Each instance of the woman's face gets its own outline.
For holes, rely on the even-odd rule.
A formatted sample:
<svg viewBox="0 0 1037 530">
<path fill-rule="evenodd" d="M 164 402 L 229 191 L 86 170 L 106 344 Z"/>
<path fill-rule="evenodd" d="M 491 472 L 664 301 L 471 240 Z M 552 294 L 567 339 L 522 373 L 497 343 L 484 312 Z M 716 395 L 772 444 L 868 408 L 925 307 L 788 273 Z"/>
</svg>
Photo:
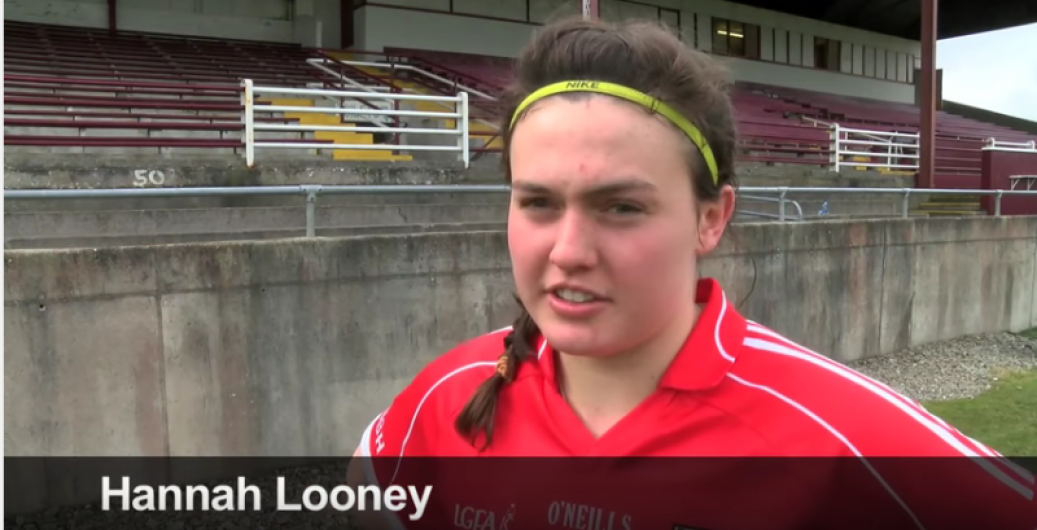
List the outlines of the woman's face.
<svg viewBox="0 0 1037 530">
<path fill-rule="evenodd" d="M 556 349 L 572 355 L 610 356 L 642 345 L 662 332 L 671 322 L 694 311 L 697 255 L 710 251 L 718 241 L 731 209 L 696 203 L 687 161 L 689 141 L 676 129 L 632 104 L 597 95 L 576 102 L 557 97 L 538 102 L 516 126 L 511 143 L 512 192 L 508 224 L 509 245 L 518 295 L 545 337 Z"/>
</svg>

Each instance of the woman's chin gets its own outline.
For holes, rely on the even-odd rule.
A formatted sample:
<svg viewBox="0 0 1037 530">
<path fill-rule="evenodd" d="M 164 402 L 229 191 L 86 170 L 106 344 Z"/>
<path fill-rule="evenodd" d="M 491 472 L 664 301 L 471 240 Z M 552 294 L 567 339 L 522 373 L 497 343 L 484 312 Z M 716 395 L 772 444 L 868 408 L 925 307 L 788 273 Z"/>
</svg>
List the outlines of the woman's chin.
<svg viewBox="0 0 1037 530">
<path fill-rule="evenodd" d="M 609 354 L 602 349 L 606 345 L 613 344 L 615 340 L 610 340 L 609 330 L 600 329 L 600 326 L 584 324 L 560 323 L 556 322 L 544 326 L 541 330 L 548 343 L 554 350 L 564 352 L 569 355 L 586 356 L 598 356 Z"/>
</svg>

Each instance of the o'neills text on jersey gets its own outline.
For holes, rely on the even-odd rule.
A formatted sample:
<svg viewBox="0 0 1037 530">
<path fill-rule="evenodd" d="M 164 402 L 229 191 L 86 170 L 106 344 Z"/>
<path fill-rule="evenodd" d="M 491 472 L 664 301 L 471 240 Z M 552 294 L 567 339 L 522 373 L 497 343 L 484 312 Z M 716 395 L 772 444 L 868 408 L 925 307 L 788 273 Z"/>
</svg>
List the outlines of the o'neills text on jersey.
<svg viewBox="0 0 1037 530">
<path fill-rule="evenodd" d="M 243 477 L 239 477 L 234 486 L 223 484 L 212 486 L 149 485 L 139 484 L 131 488 L 129 477 L 121 477 L 121 487 L 114 489 L 109 477 L 102 477 L 102 510 L 109 511 L 113 500 L 121 501 L 121 510 L 126 511 L 260 511 L 261 490 L 255 485 L 247 484 Z M 354 488 L 347 485 L 339 485 L 329 490 L 320 485 L 312 485 L 304 488 L 300 499 L 287 499 L 285 477 L 277 477 L 276 509 L 282 511 L 320 511 L 329 507 L 338 511 L 380 511 L 385 509 L 399 513 L 413 507 L 408 515 L 411 521 L 423 517 L 432 489 L 431 485 L 425 485 L 422 492 L 415 486 L 392 485 L 384 489 L 377 486 L 365 485 Z"/>
<path fill-rule="evenodd" d="M 631 516 L 611 511 L 607 512 L 600 508 L 588 505 L 565 502 L 552 502 L 548 509 L 547 517 L 549 524 L 572 530 L 631 530 Z"/>
</svg>

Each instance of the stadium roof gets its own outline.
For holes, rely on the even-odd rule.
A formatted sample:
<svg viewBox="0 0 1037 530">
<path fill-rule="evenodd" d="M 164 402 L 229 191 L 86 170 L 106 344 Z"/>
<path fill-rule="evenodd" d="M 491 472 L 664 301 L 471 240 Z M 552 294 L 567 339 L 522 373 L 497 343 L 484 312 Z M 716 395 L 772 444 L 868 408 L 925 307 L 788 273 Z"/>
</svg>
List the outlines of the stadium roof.
<svg viewBox="0 0 1037 530">
<path fill-rule="evenodd" d="M 920 40 L 921 0 L 731 0 L 737 3 L 857 28 L 898 37 L 916 40 Z M 1012 27 L 1037 22 L 1037 1 L 1021 0 L 938 0 L 938 39 L 945 39 Z"/>
</svg>

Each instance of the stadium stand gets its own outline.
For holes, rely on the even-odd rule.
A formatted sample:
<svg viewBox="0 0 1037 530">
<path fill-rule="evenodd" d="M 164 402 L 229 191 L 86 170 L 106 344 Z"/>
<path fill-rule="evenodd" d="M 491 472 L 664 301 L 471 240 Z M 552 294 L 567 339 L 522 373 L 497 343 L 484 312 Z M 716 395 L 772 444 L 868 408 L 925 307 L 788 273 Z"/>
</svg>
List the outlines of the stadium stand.
<svg viewBox="0 0 1037 530">
<path fill-rule="evenodd" d="M 153 34 L 127 31 L 113 35 L 103 30 L 5 21 L 5 145 L 94 151 L 157 148 L 211 152 L 219 150 L 237 153 L 242 149 L 242 79 L 272 87 L 309 87 L 382 92 L 453 95 L 462 90 L 470 93 L 469 129 L 474 156 L 500 149 L 494 97 L 508 81 L 511 58 L 391 47 L 382 52 L 322 50 L 287 44 Z M 734 101 L 741 138 L 740 161 L 744 163 L 804 165 L 832 169 L 836 158 L 860 168 L 912 174 L 911 167 L 883 168 L 883 163 L 912 163 L 878 154 L 891 152 L 890 146 L 848 144 L 858 153 L 844 156 L 832 139 L 834 125 L 882 133 L 918 134 L 919 112 L 915 106 L 768 85 L 739 82 L 735 87 Z M 937 175 L 946 187 L 975 187 L 980 173 L 980 149 L 989 137 L 1004 141 L 1030 141 L 1037 136 L 941 111 L 937 125 Z M 256 131 L 257 140 L 336 144 L 400 143 L 400 134 L 332 131 Z M 262 105 L 316 106 L 314 97 L 257 100 L 257 122 L 349 127 L 340 114 L 263 112 Z M 410 160 L 412 155 L 385 149 L 330 150 L 333 158 L 343 160 Z M 917 138 L 902 137 L 897 153 L 917 153 Z M 416 102 L 415 110 L 442 110 L 443 102 Z M 454 128 L 453 120 L 432 119 L 431 126 Z M 383 108 L 361 98 L 359 105 Z M 876 157 L 861 156 L 860 151 L 876 151 Z M 300 150 L 310 156 L 325 151 Z"/>
<path fill-rule="evenodd" d="M 917 107 L 910 105 L 779 87 L 767 86 L 758 89 L 799 107 L 790 110 L 790 114 L 821 123 L 862 128 L 877 131 L 916 134 L 919 130 L 920 113 Z M 980 173 L 980 150 L 989 138 L 1011 142 L 1026 142 L 1037 138 L 1033 135 L 1001 126 L 981 122 L 938 110 L 936 128 L 936 172 L 938 177 L 961 183 L 967 178 L 976 179 Z"/>
<path fill-rule="evenodd" d="M 836 124 L 882 132 L 918 134 L 919 109 L 912 105 L 785 88 L 778 86 L 740 82 L 735 85 L 733 97 L 741 139 L 741 163 L 800 164 L 822 167 L 832 166 L 831 125 Z M 972 186 L 980 173 L 980 148 L 992 137 L 1002 141 L 1029 141 L 1037 137 L 1006 127 L 990 124 L 939 111 L 937 126 L 937 173 L 944 181 L 965 187 Z M 404 48 L 387 48 L 384 53 L 358 52 L 338 56 L 348 62 L 362 55 L 380 55 L 387 61 L 410 61 L 438 74 L 490 93 L 496 93 L 508 82 L 511 60 L 507 58 Z M 377 67 L 366 67 L 368 73 L 387 81 L 391 75 Z M 849 161 L 864 163 L 886 159 L 882 157 L 849 156 Z M 441 90 L 451 88 L 442 85 L 434 88 Z M 499 144 L 491 144 L 490 150 L 499 148 Z M 485 107 L 488 116 L 492 107 Z M 908 146 L 906 152 L 916 152 Z"/>
<path fill-rule="evenodd" d="M 122 32 L 114 36 L 100 30 L 5 21 L 5 145 L 78 150 L 123 152 L 141 148 L 160 148 L 209 153 L 219 151 L 237 152 L 242 147 L 242 123 L 241 79 L 248 78 L 268 86 L 340 88 L 342 82 L 305 63 L 315 53 L 297 45 Z M 263 104 L 311 106 L 314 101 L 303 99 L 272 99 L 257 102 L 257 121 L 273 123 L 337 123 L 348 127 L 337 115 L 262 112 Z M 257 137 L 287 142 L 373 144 L 373 134 L 326 132 L 256 132 Z M 350 152 L 335 158 L 382 159 L 393 154 L 375 150 Z"/>
</svg>

